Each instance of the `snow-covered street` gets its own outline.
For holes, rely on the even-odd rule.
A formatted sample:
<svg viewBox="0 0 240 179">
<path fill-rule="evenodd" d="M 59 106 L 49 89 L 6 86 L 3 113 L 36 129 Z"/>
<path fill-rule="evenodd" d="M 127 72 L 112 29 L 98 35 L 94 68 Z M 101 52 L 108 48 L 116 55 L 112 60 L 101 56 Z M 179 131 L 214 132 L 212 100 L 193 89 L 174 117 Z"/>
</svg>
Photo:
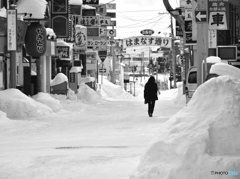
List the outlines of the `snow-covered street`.
<svg viewBox="0 0 240 179">
<path fill-rule="evenodd" d="M 157 101 L 153 118 L 148 117 L 147 110 L 147 105 L 144 106 L 141 86 L 139 85 L 137 89 L 139 93 L 137 97 L 128 96 L 130 98 L 101 100 L 95 103 L 87 101 L 83 102 L 79 101 L 72 101 L 68 100 L 61 103 L 64 107 L 58 112 L 50 115 L 37 117 L 30 119 L 6 121 L 2 119 L 0 134 L 0 173 L 1 179 L 33 179 L 54 178 L 58 179 L 63 178 L 94 179 L 104 178 L 105 179 L 127 179 L 140 162 L 141 156 L 153 138 L 159 131 L 160 124 L 167 120 L 184 106 L 183 104 L 174 104 L 172 100 L 162 94 Z"/>
</svg>

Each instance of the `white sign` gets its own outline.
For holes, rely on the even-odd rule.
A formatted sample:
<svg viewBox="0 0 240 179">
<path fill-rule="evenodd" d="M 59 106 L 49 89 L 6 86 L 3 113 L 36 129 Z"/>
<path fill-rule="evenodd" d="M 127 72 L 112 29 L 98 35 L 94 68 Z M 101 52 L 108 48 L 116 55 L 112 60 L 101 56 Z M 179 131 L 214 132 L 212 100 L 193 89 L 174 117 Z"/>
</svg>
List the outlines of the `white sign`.
<svg viewBox="0 0 240 179">
<path fill-rule="evenodd" d="M 7 10 L 7 50 L 10 51 L 16 51 L 17 45 L 17 25 L 16 27 L 17 21 L 17 10 L 13 9 L 14 10 Z"/>
<path fill-rule="evenodd" d="M 208 34 L 209 44 L 209 48 L 217 48 L 217 32 L 218 31 L 209 29 Z"/>
<path fill-rule="evenodd" d="M 99 34 L 100 38 L 102 36 L 107 36 L 107 27 L 99 27 Z"/>
<path fill-rule="evenodd" d="M 88 37 L 88 45 L 86 46 L 93 48 L 93 50 L 106 50 L 107 48 L 107 38 L 101 37 Z"/>
<path fill-rule="evenodd" d="M 116 37 L 116 29 L 107 29 L 107 36 L 114 37 Z"/>
<path fill-rule="evenodd" d="M 123 48 L 138 46 L 150 46 L 148 45 L 154 46 L 158 46 L 162 47 L 171 48 L 172 46 L 172 39 L 169 37 L 150 36 L 136 36 L 138 37 L 134 37 L 123 39 Z"/>
<path fill-rule="evenodd" d="M 228 28 L 226 18 L 226 12 L 210 12 L 209 19 L 209 29 L 224 30 L 228 30 Z"/>
<path fill-rule="evenodd" d="M 192 20 L 192 9 L 185 9 L 185 20 Z"/>
</svg>

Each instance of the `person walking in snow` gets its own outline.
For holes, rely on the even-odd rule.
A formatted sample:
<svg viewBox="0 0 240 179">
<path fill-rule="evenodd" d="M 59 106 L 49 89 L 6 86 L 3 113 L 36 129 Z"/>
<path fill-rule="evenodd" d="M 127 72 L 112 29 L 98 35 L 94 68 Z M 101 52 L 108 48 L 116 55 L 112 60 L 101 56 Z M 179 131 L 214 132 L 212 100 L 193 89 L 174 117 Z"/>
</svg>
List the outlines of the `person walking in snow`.
<svg viewBox="0 0 240 179">
<path fill-rule="evenodd" d="M 152 116 L 154 109 L 155 105 L 155 101 L 158 100 L 158 87 L 155 81 L 155 79 L 152 75 L 148 80 L 148 81 L 145 85 L 144 90 L 144 94 L 145 104 L 148 104 L 148 111 L 149 117 L 153 117 Z"/>
</svg>

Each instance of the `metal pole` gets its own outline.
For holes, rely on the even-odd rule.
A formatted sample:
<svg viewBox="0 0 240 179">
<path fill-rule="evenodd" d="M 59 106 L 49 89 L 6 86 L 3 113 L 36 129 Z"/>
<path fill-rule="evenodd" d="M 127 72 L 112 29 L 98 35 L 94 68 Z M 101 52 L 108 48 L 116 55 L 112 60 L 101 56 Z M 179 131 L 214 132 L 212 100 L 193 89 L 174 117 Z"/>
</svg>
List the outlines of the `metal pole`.
<svg viewBox="0 0 240 179">
<path fill-rule="evenodd" d="M 101 80 L 101 84 L 103 84 L 103 68 L 104 66 L 102 61 L 102 71 Z"/>
</svg>

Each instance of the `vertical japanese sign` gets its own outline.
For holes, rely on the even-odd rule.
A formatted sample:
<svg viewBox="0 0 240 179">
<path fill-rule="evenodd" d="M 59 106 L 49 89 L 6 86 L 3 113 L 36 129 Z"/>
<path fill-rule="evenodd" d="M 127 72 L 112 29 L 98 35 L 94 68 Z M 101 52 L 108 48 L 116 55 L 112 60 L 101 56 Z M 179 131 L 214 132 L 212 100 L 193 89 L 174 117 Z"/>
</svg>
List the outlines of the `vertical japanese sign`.
<svg viewBox="0 0 240 179">
<path fill-rule="evenodd" d="M 17 21 L 17 10 L 13 9 L 11 10 L 7 10 L 7 50 L 10 51 L 16 51 L 17 45 L 17 23 L 16 25 Z"/>
<path fill-rule="evenodd" d="M 217 48 L 217 32 L 218 31 L 209 29 L 208 37 L 209 43 L 209 48 Z"/>
<path fill-rule="evenodd" d="M 229 14 L 229 9 L 230 3 L 229 5 L 229 0 L 217 0 L 219 1 L 213 0 L 208 0 L 208 4 L 209 24 L 209 29 L 224 30 L 228 30 Z"/>
<path fill-rule="evenodd" d="M 76 25 L 75 28 L 75 38 L 73 46 L 74 50 L 86 50 L 87 48 L 87 28 L 84 26 L 80 25 Z"/>
</svg>

